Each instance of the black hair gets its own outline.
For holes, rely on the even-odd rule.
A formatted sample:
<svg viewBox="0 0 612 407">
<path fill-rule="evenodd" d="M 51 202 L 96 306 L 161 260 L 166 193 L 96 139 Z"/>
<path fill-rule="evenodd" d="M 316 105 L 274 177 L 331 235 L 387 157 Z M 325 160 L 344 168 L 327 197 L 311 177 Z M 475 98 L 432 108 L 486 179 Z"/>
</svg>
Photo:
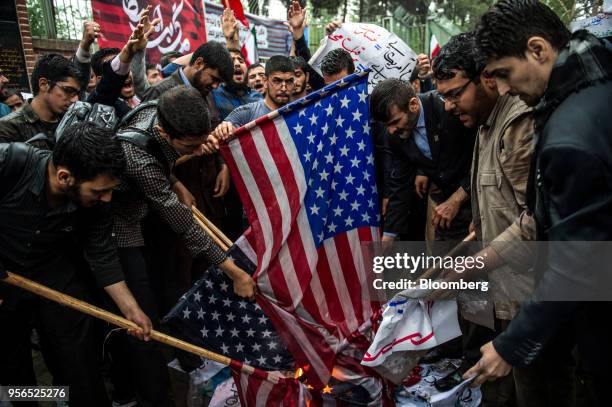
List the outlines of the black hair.
<svg viewBox="0 0 612 407">
<path fill-rule="evenodd" d="M 407 82 L 397 79 L 386 79 L 378 83 L 373 90 L 370 97 L 370 109 L 372 118 L 376 121 L 386 123 L 389 119 L 389 112 L 392 106 L 396 106 L 402 110 L 406 110 L 410 100 L 416 96 L 414 88 Z"/>
<path fill-rule="evenodd" d="M 73 63 L 60 54 L 45 54 L 38 59 L 35 65 L 31 76 L 31 80 L 33 95 L 36 96 L 39 92 L 39 78 L 45 78 L 49 81 L 56 82 L 65 80 L 70 77 L 78 81 L 79 81 L 79 73 Z"/>
<path fill-rule="evenodd" d="M 201 136 L 210 133 L 211 127 L 209 111 L 205 100 L 198 91 L 194 88 L 182 85 L 173 88 L 163 93 L 158 102 L 157 109 L 158 123 L 172 139 L 196 136 Z"/>
<path fill-rule="evenodd" d="M 308 64 L 303 57 L 299 56 L 292 56 L 290 58 L 294 65 L 295 70 L 296 69 L 300 69 L 305 73 L 309 72 L 308 69 Z"/>
<path fill-rule="evenodd" d="M 93 71 L 96 76 L 101 76 L 103 73 L 103 68 L 104 60 L 111 56 L 115 56 L 119 54 L 121 50 L 118 48 L 101 48 L 92 55 L 91 60 L 91 67 Z"/>
<path fill-rule="evenodd" d="M 160 60 L 160 64 L 162 68 L 162 69 L 170 63 L 170 59 L 173 58 L 178 58 L 184 55 L 180 52 L 176 51 L 171 51 L 162 55 Z"/>
<path fill-rule="evenodd" d="M 52 154 L 52 159 L 54 166 L 66 166 L 78 183 L 94 179 L 100 175 L 109 175 L 116 178 L 120 178 L 124 171 L 126 164 L 124 153 L 118 139 L 114 138 L 113 131 L 92 122 L 78 122 L 67 128 L 57 142 Z"/>
<path fill-rule="evenodd" d="M 0 95 L 0 102 L 4 102 L 9 98 L 16 95 L 17 96 L 23 101 L 25 102 L 23 96 L 19 90 L 15 88 L 8 88 L 4 90 L 4 94 Z"/>
<path fill-rule="evenodd" d="M 355 70 L 354 62 L 350 54 L 345 50 L 341 48 L 336 48 L 327 53 L 324 57 L 321 64 L 321 71 L 324 76 L 328 76 L 335 75 L 341 72 L 342 70 L 346 70 L 348 74 L 352 74 Z"/>
<path fill-rule="evenodd" d="M 252 70 L 256 68 L 261 67 L 263 68 L 263 65 L 260 63 L 254 63 L 256 64 L 251 64 L 247 69 L 246 76 L 247 74 L 247 77 L 251 70 Z"/>
<path fill-rule="evenodd" d="M 268 78 L 273 72 L 287 72 L 294 73 L 295 69 L 294 65 L 289 57 L 281 55 L 275 55 L 270 58 L 266 63 L 265 68 L 265 74 Z"/>
<path fill-rule="evenodd" d="M 145 72 L 147 72 L 147 71 L 155 69 L 156 70 L 158 69 L 156 64 L 148 63 L 147 63 L 145 67 Z"/>
<path fill-rule="evenodd" d="M 409 79 L 409 82 L 412 84 L 415 80 L 419 79 L 419 71 L 416 66 L 413 70 Z"/>
<path fill-rule="evenodd" d="M 189 63 L 189 65 L 193 65 L 198 58 L 202 58 L 203 62 L 207 68 L 216 69 L 218 70 L 220 76 L 224 82 L 229 82 L 233 75 L 233 66 L 230 54 L 225 46 L 218 42 L 211 41 L 199 46 L 193 54 Z"/>
<path fill-rule="evenodd" d="M 434 78 L 441 80 L 453 79 L 456 75 L 457 71 L 464 71 L 466 77 L 472 80 L 476 80 L 485 68 L 487 62 L 485 56 L 477 45 L 476 36 L 476 32 L 469 32 L 459 34 L 454 36 L 443 46 L 433 62 L 433 74 Z"/>
<path fill-rule="evenodd" d="M 490 8 L 481 18 L 477 31 L 477 38 L 479 45 L 484 53 L 489 58 L 500 58 L 508 56 L 524 58 L 527 47 L 528 39 L 534 36 L 539 36 L 545 39 L 557 50 L 563 49 L 570 39 L 570 32 L 554 11 L 540 1 L 532 0 L 502 0 Z"/>
</svg>

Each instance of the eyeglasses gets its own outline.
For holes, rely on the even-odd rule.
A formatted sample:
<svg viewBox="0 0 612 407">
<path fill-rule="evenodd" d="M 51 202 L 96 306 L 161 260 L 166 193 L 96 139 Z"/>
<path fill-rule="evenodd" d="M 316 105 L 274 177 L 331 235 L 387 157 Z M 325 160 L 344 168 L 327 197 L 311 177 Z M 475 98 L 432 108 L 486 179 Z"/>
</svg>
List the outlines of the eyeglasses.
<svg viewBox="0 0 612 407">
<path fill-rule="evenodd" d="M 440 98 L 444 101 L 446 102 L 447 101 L 451 103 L 456 103 L 472 81 L 473 80 L 468 80 L 463 86 L 446 94 L 440 94 Z"/>
<path fill-rule="evenodd" d="M 80 94 L 80 90 L 71 86 L 68 86 L 62 85 L 54 81 L 48 80 L 49 81 L 47 82 L 51 84 L 51 86 L 56 86 L 60 88 L 66 95 L 67 97 L 71 98 Z"/>
<path fill-rule="evenodd" d="M 276 78 L 272 78 L 270 82 L 271 82 L 273 86 L 277 88 L 281 88 L 284 84 L 287 88 L 293 88 L 295 85 L 294 78 L 285 79 L 285 80 L 278 78 L 274 77 Z"/>
</svg>

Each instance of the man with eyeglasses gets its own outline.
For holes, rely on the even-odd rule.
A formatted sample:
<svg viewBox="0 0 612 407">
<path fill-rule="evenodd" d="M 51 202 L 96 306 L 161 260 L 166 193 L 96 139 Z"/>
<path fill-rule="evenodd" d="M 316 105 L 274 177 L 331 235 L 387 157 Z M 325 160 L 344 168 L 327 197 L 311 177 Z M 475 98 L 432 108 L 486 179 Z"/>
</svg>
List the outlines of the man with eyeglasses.
<svg viewBox="0 0 612 407">
<path fill-rule="evenodd" d="M 467 235 L 471 218 L 470 201 L 470 171 L 474 141 L 474 131 L 467 129 L 459 119 L 444 109 L 444 102 L 437 90 L 417 95 L 409 83 L 396 79 L 386 79 L 375 86 L 370 98 L 371 117 L 385 126 L 389 134 L 388 143 L 393 155 L 388 182 L 389 198 L 385 219 L 383 241 L 392 241 L 399 235 L 413 228 L 415 224 L 411 217 L 416 200 L 429 196 L 435 203 L 432 220 L 435 231 L 435 240 L 461 240 Z M 454 94 L 445 97 L 458 97 Z"/>
<path fill-rule="evenodd" d="M 24 142 L 41 133 L 45 134 L 47 137 L 39 142 L 33 142 L 32 145 L 49 149 L 46 139 L 53 139 L 53 135 L 61 117 L 66 111 L 70 105 L 78 100 L 80 91 L 79 74 L 72 63 L 64 57 L 58 54 L 47 54 L 40 57 L 35 66 L 31 78 L 32 87 L 34 98 L 19 111 L 10 114 L 0 119 L 0 142 Z"/>
<path fill-rule="evenodd" d="M 78 100 L 81 94 L 81 81 L 82 73 L 75 63 L 58 54 L 44 54 L 37 60 L 31 78 L 32 89 L 34 97 L 20 110 L 0 119 L 0 142 L 26 142 L 32 146 L 50 150 L 54 148 L 55 140 L 54 134 L 63 116 L 71 105 Z M 110 70 L 114 76 L 109 76 L 100 82 L 87 100 L 91 104 L 97 103 L 113 105 L 115 99 L 110 88 L 117 85 L 113 83 L 115 79 L 127 77 L 131 60 L 139 47 L 146 43 L 144 27 L 141 23 L 134 31 L 127 43 L 109 63 Z M 117 96 L 121 88 L 117 88 Z M 118 82 L 119 86 L 124 82 Z"/>
<path fill-rule="evenodd" d="M 233 110 L 219 126 L 213 131 L 213 135 L 220 139 L 223 139 L 231 135 L 234 130 L 248 123 L 285 105 L 290 102 L 295 85 L 295 74 L 294 65 L 289 57 L 277 55 L 270 58 L 266 65 L 265 69 L 266 77 L 264 82 L 265 94 L 265 98 L 261 100 L 241 106 Z"/>
<path fill-rule="evenodd" d="M 535 226 L 533 217 L 527 212 L 526 191 L 534 144 L 533 110 L 517 97 L 509 94 L 500 95 L 495 80 L 485 69 L 487 63 L 486 56 L 477 48 L 475 32 L 456 35 L 441 49 L 434 62 L 433 73 L 439 92 L 445 96 L 445 108 L 469 128 L 478 128 L 477 141 L 474 150 L 472 173 L 472 191 L 471 195 L 473 227 L 482 246 L 482 251 L 475 255 L 485 259 L 484 271 L 490 284 L 490 299 L 493 305 L 494 323 L 498 331 L 462 320 L 464 360 L 455 379 L 460 381 L 463 374 L 480 359 L 480 347 L 491 340 L 514 318 L 519 308 L 519 300 L 527 298 L 534 289 L 534 274 L 521 272 L 530 269 L 533 253 L 523 240 L 535 240 Z M 558 390 L 564 386 L 548 386 L 547 381 L 564 377 L 571 382 L 572 372 L 561 358 L 550 359 L 526 368 L 515 368 L 512 376 L 482 384 L 483 403 L 507 403 L 516 396 L 518 405 L 563 405 L 568 393 Z M 469 276 L 469 271 L 460 273 L 462 277 Z M 456 273 L 449 273 L 450 278 L 457 277 Z M 546 366 L 556 366 L 552 370 Z"/>
</svg>

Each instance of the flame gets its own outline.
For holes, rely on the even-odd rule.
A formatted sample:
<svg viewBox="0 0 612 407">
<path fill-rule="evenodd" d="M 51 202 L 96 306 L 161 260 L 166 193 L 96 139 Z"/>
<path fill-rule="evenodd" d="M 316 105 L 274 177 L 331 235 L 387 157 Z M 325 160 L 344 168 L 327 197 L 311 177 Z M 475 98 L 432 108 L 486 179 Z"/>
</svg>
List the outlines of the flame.
<svg viewBox="0 0 612 407">
<path fill-rule="evenodd" d="M 294 378 L 299 378 L 304 374 L 304 370 L 302 368 L 298 368 L 295 372 Z"/>
</svg>

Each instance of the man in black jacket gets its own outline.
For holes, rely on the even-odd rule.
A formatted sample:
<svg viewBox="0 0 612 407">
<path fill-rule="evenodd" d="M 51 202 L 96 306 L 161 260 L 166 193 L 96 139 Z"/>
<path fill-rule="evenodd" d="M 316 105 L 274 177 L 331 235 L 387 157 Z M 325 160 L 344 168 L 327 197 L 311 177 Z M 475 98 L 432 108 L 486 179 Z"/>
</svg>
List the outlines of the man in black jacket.
<svg viewBox="0 0 612 407">
<path fill-rule="evenodd" d="M 612 93 L 612 52 L 607 44 L 583 30 L 571 34 L 552 10 L 536 0 L 504 0 L 492 7 L 482 18 L 478 32 L 479 43 L 489 60 L 487 70 L 495 77 L 499 92 L 519 95 L 527 104 L 535 106 L 534 113 L 537 140 L 528 191 L 528 204 L 535 216 L 539 240 L 572 242 L 612 240 L 612 123 L 608 99 Z M 590 403 L 604 405 L 611 380 L 612 351 L 606 331 L 611 309 L 610 302 L 586 302 L 604 299 L 609 300 L 610 286 L 609 262 L 604 268 L 594 266 L 593 261 L 601 266 L 602 252 L 587 252 L 585 246 L 602 247 L 594 242 L 574 245 L 579 249 L 571 251 L 558 243 L 549 243 L 546 255 L 539 254 L 540 281 L 533 299 L 524 304 L 506 331 L 482 347 L 482 358 L 466 375 L 477 375 L 476 384 L 507 374 L 512 366 L 529 366 L 554 337 L 575 335 L 580 358 L 584 368 L 592 375 L 595 394 L 598 400 Z M 561 288 L 570 294 L 566 299 L 579 299 L 583 301 L 558 302 Z"/>
<path fill-rule="evenodd" d="M 466 129 L 455 116 L 445 111 L 444 102 L 436 91 L 416 95 L 414 89 L 407 83 L 397 79 L 388 79 L 378 83 L 372 93 L 370 103 L 373 119 L 385 125 L 389 133 L 388 143 L 393 155 L 389 185 L 389 201 L 385 221 L 385 235 L 382 240 L 391 240 L 399 234 L 410 232 L 414 224 L 411 218 L 412 209 L 416 199 L 423 197 L 427 188 L 426 184 L 430 183 L 430 195 L 437 204 L 433 218 L 437 240 L 461 240 L 467 235 L 471 216 L 469 199 L 470 185 L 470 170 L 474 137 L 474 131 Z"/>
<path fill-rule="evenodd" d="M 126 164 L 119 143 L 110 132 L 91 123 L 79 123 L 66 130 L 53 152 L 34 148 L 21 143 L 0 143 L 0 279 L 6 278 L 5 269 L 80 299 L 90 299 L 87 283 L 88 276 L 79 268 L 83 253 L 98 286 L 103 287 L 123 314 L 142 328 L 147 336 L 152 323 L 143 312 L 127 287 L 111 234 L 112 222 L 109 205 L 113 190 L 118 184 Z M 0 386 L 36 386 L 31 356 L 30 334 L 33 322 L 40 336 L 43 355 L 56 385 L 70 385 L 70 404 L 81 406 L 110 406 L 100 372 L 92 319 L 86 315 L 0 282 Z"/>
</svg>

